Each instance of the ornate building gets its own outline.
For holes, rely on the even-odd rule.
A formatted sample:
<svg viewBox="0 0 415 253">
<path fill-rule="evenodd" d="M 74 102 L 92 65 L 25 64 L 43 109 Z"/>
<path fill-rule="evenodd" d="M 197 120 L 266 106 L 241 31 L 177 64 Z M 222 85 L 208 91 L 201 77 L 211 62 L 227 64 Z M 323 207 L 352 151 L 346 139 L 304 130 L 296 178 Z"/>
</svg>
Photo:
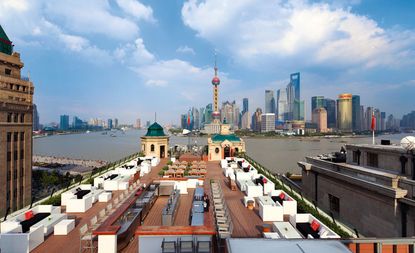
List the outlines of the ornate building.
<svg viewBox="0 0 415 253">
<path fill-rule="evenodd" d="M 161 126 L 156 122 L 155 121 L 148 129 L 146 135 L 141 137 L 141 151 L 145 154 L 143 155 L 148 156 L 162 158 L 168 157 L 168 155 L 167 151 L 169 147 L 169 137 L 165 134 L 162 126 Z"/>
<path fill-rule="evenodd" d="M 24 65 L 20 58 L 20 54 L 13 51 L 13 45 L 0 25 L 0 216 L 4 216 L 6 212 L 10 207 L 10 212 L 20 209 L 31 203 L 32 157 L 32 150 L 33 98 L 34 88 L 28 77 L 21 77 L 21 70 Z"/>
</svg>

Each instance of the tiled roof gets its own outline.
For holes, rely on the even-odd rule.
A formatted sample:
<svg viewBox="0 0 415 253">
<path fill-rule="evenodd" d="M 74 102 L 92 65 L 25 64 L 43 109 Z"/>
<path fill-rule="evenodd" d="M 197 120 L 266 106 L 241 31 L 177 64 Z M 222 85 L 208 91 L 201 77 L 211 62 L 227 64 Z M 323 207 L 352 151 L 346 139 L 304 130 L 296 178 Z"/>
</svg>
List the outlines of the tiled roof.
<svg viewBox="0 0 415 253">
<path fill-rule="evenodd" d="M 221 134 L 215 134 L 217 135 L 213 135 L 211 138 L 213 142 L 222 142 L 226 140 L 230 141 L 231 142 L 239 142 L 242 140 L 234 134 L 223 135 Z"/>
<path fill-rule="evenodd" d="M 161 126 L 156 122 L 155 122 L 148 128 L 147 133 L 145 136 L 155 137 L 162 136 L 166 136 L 164 132 L 163 127 Z"/>
<path fill-rule="evenodd" d="M 12 54 L 13 48 L 12 43 L 3 29 L 0 24 L 0 52 L 6 54 L 10 55 Z"/>
</svg>

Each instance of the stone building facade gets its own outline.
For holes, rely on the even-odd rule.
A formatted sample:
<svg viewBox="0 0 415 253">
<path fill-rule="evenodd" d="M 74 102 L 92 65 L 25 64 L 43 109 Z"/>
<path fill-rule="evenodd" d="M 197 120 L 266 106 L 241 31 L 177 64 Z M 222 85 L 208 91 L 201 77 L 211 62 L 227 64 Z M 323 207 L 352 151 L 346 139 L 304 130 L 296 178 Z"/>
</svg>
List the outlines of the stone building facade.
<svg viewBox="0 0 415 253">
<path fill-rule="evenodd" d="M 20 58 L 20 54 L 12 51 L 10 42 L 0 25 L 0 67 L 0 216 L 4 215 L 9 207 L 11 212 L 30 204 L 31 200 L 32 160 L 32 134 L 33 98 L 34 88 L 32 83 L 28 78 L 22 77 L 21 70 L 24 65 Z"/>
<path fill-rule="evenodd" d="M 415 171 L 415 156 L 401 147 L 392 145 L 361 145 L 346 145 L 346 162 L 333 162 L 321 157 L 306 157 L 306 161 L 298 163 L 302 170 L 302 189 L 305 196 L 316 203 L 319 207 L 328 212 L 332 212 L 334 216 L 351 227 L 356 229 L 362 235 L 370 237 L 400 237 L 415 236 L 415 183 L 414 179 Z"/>
</svg>

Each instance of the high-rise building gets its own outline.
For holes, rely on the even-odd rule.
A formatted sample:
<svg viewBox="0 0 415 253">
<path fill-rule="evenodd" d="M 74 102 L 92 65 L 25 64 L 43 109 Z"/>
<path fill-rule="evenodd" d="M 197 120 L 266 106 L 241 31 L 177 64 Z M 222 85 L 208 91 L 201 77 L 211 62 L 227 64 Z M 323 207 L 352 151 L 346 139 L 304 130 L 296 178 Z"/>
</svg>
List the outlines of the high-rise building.
<svg viewBox="0 0 415 253">
<path fill-rule="evenodd" d="M 337 124 L 336 111 L 336 102 L 335 100 L 326 98 L 325 101 L 325 108 L 327 112 L 327 124 L 328 128 L 336 128 Z"/>
<path fill-rule="evenodd" d="M 381 131 L 385 131 L 386 129 L 386 112 L 382 112 L 380 113 L 381 125 Z"/>
<path fill-rule="evenodd" d="M 314 96 L 312 97 L 311 98 L 311 121 L 314 122 L 313 116 L 314 114 L 314 110 L 318 108 L 325 107 L 325 101 L 324 96 Z"/>
<path fill-rule="evenodd" d="M 230 127 L 233 129 L 237 129 L 239 124 L 239 107 L 237 106 L 235 101 L 231 102 L 227 101 L 223 103 L 222 102 L 221 114 L 220 112 L 221 117 L 221 121 L 224 122 L 226 121 L 227 124 L 230 124 Z"/>
<path fill-rule="evenodd" d="M 255 112 L 253 113 L 252 118 L 251 129 L 255 132 L 260 132 L 261 130 L 261 120 L 262 110 L 261 108 L 257 108 Z"/>
<path fill-rule="evenodd" d="M 344 93 L 346 94 L 341 94 L 338 96 L 337 105 L 337 129 L 343 132 L 352 132 L 352 94 Z"/>
<path fill-rule="evenodd" d="M 279 122 L 283 122 L 286 120 L 288 120 L 288 110 L 289 108 L 288 103 L 287 92 L 286 88 L 282 88 L 277 91 L 277 119 Z"/>
<path fill-rule="evenodd" d="M 36 104 L 33 104 L 33 131 L 39 131 L 40 129 L 39 115 L 38 112 Z"/>
<path fill-rule="evenodd" d="M 413 111 L 409 113 L 405 115 L 404 115 L 401 121 L 400 126 L 407 129 L 415 129 L 415 111 Z"/>
<path fill-rule="evenodd" d="M 353 95 L 352 98 L 352 127 L 353 131 L 359 131 L 361 130 L 361 126 L 360 107 L 360 96 L 358 95 Z"/>
<path fill-rule="evenodd" d="M 301 105 L 300 98 L 300 73 L 294 73 L 290 75 L 290 82 L 287 86 L 286 91 L 287 89 L 287 96 L 288 108 L 287 119 L 285 120 L 301 120 L 300 117 L 300 108 L 297 108 Z"/>
<path fill-rule="evenodd" d="M 248 98 L 243 98 L 243 108 L 242 113 L 244 113 L 249 111 L 249 103 Z"/>
<path fill-rule="evenodd" d="M 275 113 L 266 113 L 261 115 L 261 132 L 274 132 L 275 130 Z"/>
<path fill-rule="evenodd" d="M 304 110 L 304 101 L 302 100 L 295 100 L 294 113 L 296 120 L 303 121 L 304 121 L 305 117 Z"/>
<path fill-rule="evenodd" d="M 117 129 L 119 125 L 118 120 L 116 117 L 114 120 L 114 128 Z"/>
<path fill-rule="evenodd" d="M 212 121 L 212 114 L 213 110 L 212 107 L 212 103 L 208 103 L 210 104 L 206 105 L 204 113 L 205 114 L 204 119 L 205 117 L 205 124 L 210 124 Z"/>
<path fill-rule="evenodd" d="M 86 124 L 84 121 L 82 121 L 79 117 L 75 116 L 73 118 L 72 124 L 72 128 L 75 129 L 80 129 L 85 128 Z"/>
<path fill-rule="evenodd" d="M 108 119 L 107 122 L 107 127 L 108 129 L 112 129 L 113 127 L 113 120 L 112 119 Z"/>
<path fill-rule="evenodd" d="M 327 112 L 325 108 L 323 107 L 319 107 L 315 109 L 314 109 L 312 117 L 313 121 L 317 126 L 317 131 L 323 133 L 327 132 L 328 131 L 327 126 Z"/>
<path fill-rule="evenodd" d="M 21 75 L 21 70 L 24 65 L 18 52 L 13 52 L 13 45 L 0 25 L 0 76 L 2 83 L 0 86 L 0 102 L 1 106 L 0 115 L 0 216 L 4 216 L 8 209 L 12 212 L 22 208 L 31 203 L 32 170 L 32 141 L 33 119 L 33 99 L 34 87 L 32 82 L 28 78 Z"/>
<path fill-rule="evenodd" d="M 390 114 L 387 119 L 386 126 L 386 130 L 391 131 L 398 131 L 400 126 L 400 120 L 395 118 L 394 117 L 392 114 Z"/>
<path fill-rule="evenodd" d="M 313 113 L 315 109 L 325 107 L 325 100 L 324 96 L 313 96 L 311 99 L 311 110 Z"/>
<path fill-rule="evenodd" d="M 275 104 L 274 91 L 272 90 L 265 90 L 265 113 L 275 113 Z"/>
<path fill-rule="evenodd" d="M 136 122 L 134 127 L 138 129 L 141 129 L 141 119 L 139 118 L 135 120 L 137 121 Z"/>
<path fill-rule="evenodd" d="M 59 129 L 62 130 L 68 130 L 69 128 L 69 115 L 62 115 L 60 116 L 60 120 Z"/>
<path fill-rule="evenodd" d="M 199 110 L 197 108 L 193 107 L 191 112 L 193 121 L 193 129 L 200 129 L 200 119 Z"/>
<path fill-rule="evenodd" d="M 360 107 L 360 128 L 362 131 L 366 130 L 365 127 L 365 120 L 364 107 L 362 104 Z"/>
</svg>

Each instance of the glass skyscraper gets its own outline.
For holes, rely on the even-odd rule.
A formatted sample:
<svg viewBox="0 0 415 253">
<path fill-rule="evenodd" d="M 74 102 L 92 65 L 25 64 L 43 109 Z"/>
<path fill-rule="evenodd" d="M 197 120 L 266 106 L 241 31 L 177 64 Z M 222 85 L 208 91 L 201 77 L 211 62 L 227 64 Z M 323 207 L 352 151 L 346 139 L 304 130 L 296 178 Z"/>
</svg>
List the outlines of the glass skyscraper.
<svg viewBox="0 0 415 253">
<path fill-rule="evenodd" d="M 325 101 L 324 96 L 313 96 L 311 99 L 311 111 L 312 113 L 315 109 L 325 107 Z"/>
<path fill-rule="evenodd" d="M 360 96 L 358 95 L 353 95 L 352 98 L 352 127 L 353 131 L 358 131 L 362 130 L 361 127 L 360 107 Z"/>
<path fill-rule="evenodd" d="M 69 115 L 61 115 L 60 118 L 60 124 L 59 126 L 60 130 L 68 130 L 69 128 Z"/>
<path fill-rule="evenodd" d="M 249 105 L 248 98 L 243 98 L 243 107 L 242 114 L 244 114 L 244 113 L 249 111 Z"/>
<path fill-rule="evenodd" d="M 297 72 L 290 75 L 290 82 L 287 86 L 287 95 L 288 109 L 287 116 L 288 116 L 286 120 L 301 120 L 300 110 L 300 106 L 302 102 L 300 99 L 300 73 Z"/>
<path fill-rule="evenodd" d="M 265 90 L 265 113 L 275 113 L 275 104 L 274 91 L 270 90 Z"/>
<path fill-rule="evenodd" d="M 330 128 L 336 128 L 336 121 L 337 123 L 336 116 L 336 102 L 335 100 L 326 98 L 324 103 L 325 105 L 324 109 L 325 108 L 327 112 L 327 127 Z"/>
</svg>

